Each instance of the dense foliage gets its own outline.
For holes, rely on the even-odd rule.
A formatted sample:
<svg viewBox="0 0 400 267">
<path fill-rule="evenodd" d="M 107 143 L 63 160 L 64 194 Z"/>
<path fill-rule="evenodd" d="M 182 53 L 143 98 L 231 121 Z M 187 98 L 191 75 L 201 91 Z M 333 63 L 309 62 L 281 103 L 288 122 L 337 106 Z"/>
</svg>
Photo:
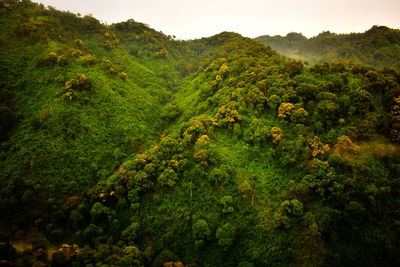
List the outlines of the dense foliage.
<svg viewBox="0 0 400 267">
<path fill-rule="evenodd" d="M 225 32 L 212 37 L 189 41 L 178 41 L 133 20 L 107 26 L 89 16 L 81 17 L 28 1 L 0 0 L 0 130 L 0 214 L 0 264 L 23 266 L 368 266 L 399 266 L 400 179 L 400 75 L 394 70 L 336 63 L 317 64 L 311 67 L 279 55 L 269 47 L 234 33 Z"/>
<path fill-rule="evenodd" d="M 289 57 L 308 61 L 313 64 L 327 62 L 339 62 L 350 64 L 363 64 L 372 67 L 390 67 L 400 71 L 400 31 L 397 29 L 391 29 L 384 26 L 374 26 L 364 33 L 338 34 L 327 32 L 323 32 L 316 36 L 309 39 L 298 33 L 290 33 L 285 36 L 270 36 L 266 35 L 255 38 L 265 44 L 269 45 L 278 52 Z"/>
</svg>

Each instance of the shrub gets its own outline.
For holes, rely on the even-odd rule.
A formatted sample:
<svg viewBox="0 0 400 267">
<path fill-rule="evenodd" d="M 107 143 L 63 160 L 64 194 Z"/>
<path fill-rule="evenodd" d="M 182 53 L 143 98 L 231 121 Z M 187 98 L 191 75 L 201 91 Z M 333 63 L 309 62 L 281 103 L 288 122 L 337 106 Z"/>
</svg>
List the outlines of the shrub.
<svg viewBox="0 0 400 267">
<path fill-rule="evenodd" d="M 56 66 L 54 65 L 65 66 L 67 63 L 67 59 L 64 55 L 60 55 L 55 52 L 49 52 L 43 59 L 43 63 L 48 66 Z"/>
<path fill-rule="evenodd" d="M 165 263 L 174 262 L 178 260 L 178 257 L 172 252 L 168 250 L 164 250 L 154 259 L 153 266 L 159 267 L 157 266 L 167 266 L 163 264 Z"/>
<path fill-rule="evenodd" d="M 119 75 L 120 78 L 124 80 L 126 80 L 128 78 L 128 74 L 124 72 L 120 72 Z"/>
<path fill-rule="evenodd" d="M 69 90 L 73 89 L 80 90 L 89 90 L 93 87 L 91 82 L 87 76 L 83 74 L 77 74 L 75 79 L 71 79 L 66 82 L 65 85 L 65 89 Z"/>
<path fill-rule="evenodd" d="M 224 248 L 225 249 L 229 248 L 232 244 L 234 240 L 234 237 L 236 233 L 236 227 L 229 223 L 226 223 L 221 227 L 217 229 L 216 233 L 216 237 L 218 240 L 218 245 Z"/>
<path fill-rule="evenodd" d="M 236 110 L 239 108 L 239 104 L 234 101 L 232 101 L 227 104 L 223 106 L 221 106 L 217 112 L 217 113 L 212 119 L 212 124 L 216 126 L 221 125 L 219 126 L 223 126 L 239 122 L 241 119 L 242 121 L 242 115 Z"/>
<path fill-rule="evenodd" d="M 85 43 L 83 40 L 79 39 L 75 39 L 74 42 L 77 46 L 82 47 L 86 44 Z"/>
<path fill-rule="evenodd" d="M 109 73 L 111 74 L 115 74 L 117 72 L 118 66 L 114 64 L 109 60 L 104 58 L 102 61 L 102 62 L 106 68 Z"/>
<path fill-rule="evenodd" d="M 299 216 L 303 214 L 303 203 L 297 200 L 297 199 L 294 199 L 290 200 L 286 200 L 282 202 L 281 207 L 289 214 Z"/>
<path fill-rule="evenodd" d="M 179 116 L 182 112 L 181 108 L 179 106 L 176 102 L 171 102 L 164 106 L 164 107 L 161 114 L 162 118 L 166 120 L 172 120 Z"/>
<path fill-rule="evenodd" d="M 56 52 L 49 52 L 44 58 L 45 62 L 49 65 L 55 65 L 57 63 L 58 55 Z"/>
<path fill-rule="evenodd" d="M 268 105 L 269 105 L 271 109 L 276 110 L 276 109 L 281 102 L 282 101 L 280 97 L 277 95 L 274 94 L 272 95 L 267 99 Z"/>
<path fill-rule="evenodd" d="M 103 44 L 103 47 L 107 50 L 109 51 L 112 50 L 113 46 L 111 42 L 109 40 L 105 40 Z"/>
<path fill-rule="evenodd" d="M 353 142 L 349 137 L 345 135 L 338 138 L 337 143 L 334 147 L 334 151 L 338 153 L 343 156 L 343 155 L 348 154 L 356 154 L 360 152 L 360 146 L 357 145 L 353 143 Z"/>
<path fill-rule="evenodd" d="M 160 49 L 160 50 L 154 53 L 154 57 L 157 58 L 165 58 L 168 54 L 167 50 L 163 49 Z"/>
<path fill-rule="evenodd" d="M 226 196 L 225 196 L 220 199 L 220 204 L 222 205 L 223 209 L 223 213 L 232 213 L 234 211 L 233 204 L 233 200 L 232 196 L 228 196 L 230 195 Z"/>
<path fill-rule="evenodd" d="M 63 94 L 62 98 L 68 98 L 66 99 L 71 100 L 74 98 L 75 92 L 74 90 L 89 90 L 93 88 L 91 81 L 83 74 L 77 74 L 75 79 L 71 79 L 65 82 L 65 88 L 66 92 Z"/>
<path fill-rule="evenodd" d="M 218 168 L 213 168 L 213 170 L 211 171 L 209 176 L 208 176 L 210 180 L 211 181 L 215 183 L 220 183 L 224 182 L 228 180 L 230 176 L 230 169 L 228 166 L 224 165 L 223 165 Z"/>
<path fill-rule="evenodd" d="M 391 131 L 390 130 L 391 137 L 394 142 L 400 142 L 400 97 L 398 97 L 394 99 L 394 103 L 396 103 L 391 107 L 391 111 L 390 114 L 392 117 L 392 122 L 393 120 Z"/>
<path fill-rule="evenodd" d="M 211 232 L 209 228 L 208 224 L 205 220 L 199 219 L 193 224 L 192 228 L 193 234 L 196 240 L 203 240 L 207 238 L 210 234 Z"/>
<path fill-rule="evenodd" d="M 65 98 L 66 98 L 71 101 L 74 97 L 74 92 L 73 90 L 69 90 L 65 93 L 64 93 L 62 97 Z"/>
<path fill-rule="evenodd" d="M 65 66 L 67 63 L 67 59 L 64 55 L 60 55 L 59 57 L 58 55 L 57 61 L 57 65 L 61 66 Z"/>
<path fill-rule="evenodd" d="M 138 234 L 140 226 L 139 223 L 135 222 L 134 222 L 126 228 L 121 234 L 122 238 L 130 243 L 134 241 Z"/>
<path fill-rule="evenodd" d="M 83 59 L 85 64 L 90 65 L 94 64 L 95 62 L 95 57 L 93 55 L 87 54 Z"/>
<path fill-rule="evenodd" d="M 271 130 L 271 134 L 273 138 L 273 142 L 276 144 L 280 142 L 282 138 L 283 134 L 283 130 L 281 128 L 277 127 L 272 127 Z"/>
<path fill-rule="evenodd" d="M 279 106 L 278 111 L 278 117 L 284 119 L 287 117 L 290 117 L 292 114 L 292 110 L 294 109 L 294 105 L 291 103 L 283 103 Z"/>
<path fill-rule="evenodd" d="M 225 73 L 229 71 L 229 68 L 227 64 L 225 63 L 223 64 L 222 64 L 219 70 L 220 73 Z"/>
<path fill-rule="evenodd" d="M 330 146 L 327 144 L 323 144 L 318 136 L 313 136 L 309 138 L 308 143 L 310 147 L 312 157 L 317 157 L 315 156 L 323 155 L 329 152 L 330 150 Z"/>
<path fill-rule="evenodd" d="M 178 179 L 178 177 L 176 173 L 173 169 L 168 168 L 164 170 L 164 172 L 157 178 L 158 182 L 161 186 L 168 185 L 169 187 L 173 187 L 176 183 Z"/>
<path fill-rule="evenodd" d="M 79 253 L 79 246 L 75 244 L 72 245 L 64 244 L 61 248 L 56 251 L 52 254 L 52 265 L 55 266 L 66 266 L 73 265 L 73 263 L 77 260 Z"/>
<path fill-rule="evenodd" d="M 209 158 L 209 154 L 208 150 L 204 149 L 201 149 L 194 154 L 194 159 L 202 166 L 208 166 Z"/>
<path fill-rule="evenodd" d="M 91 211 L 90 212 L 92 216 L 99 216 L 103 213 L 105 209 L 103 208 L 105 208 L 100 202 L 96 202 L 92 207 Z"/>
<path fill-rule="evenodd" d="M 304 123 L 306 120 L 309 114 L 308 113 L 304 108 L 298 108 L 293 111 L 291 118 L 292 121 L 296 123 Z"/>
<path fill-rule="evenodd" d="M 112 40 L 116 39 L 115 35 L 114 34 L 109 32 L 105 32 L 103 35 L 104 38 Z"/>
<path fill-rule="evenodd" d="M 83 56 L 84 54 L 84 52 L 78 49 L 70 49 L 69 51 L 69 55 L 72 57 L 76 57 Z"/>
</svg>

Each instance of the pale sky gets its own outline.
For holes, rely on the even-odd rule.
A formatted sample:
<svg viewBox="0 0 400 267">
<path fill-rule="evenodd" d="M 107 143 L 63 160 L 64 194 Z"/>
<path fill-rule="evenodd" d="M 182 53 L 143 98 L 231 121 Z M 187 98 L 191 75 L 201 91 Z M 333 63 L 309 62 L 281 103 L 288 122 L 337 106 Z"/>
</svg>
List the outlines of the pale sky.
<svg viewBox="0 0 400 267">
<path fill-rule="evenodd" d="M 256 37 L 262 35 L 285 35 L 290 32 L 299 32 L 308 37 L 312 37 L 323 31 L 329 31 L 339 33 L 363 32 L 375 25 L 382 25 L 394 28 L 400 28 L 400 0 L 243 0 L 239 1 L 235 0 L 33 0 L 47 6 L 49 5 L 61 10 L 66 10 L 84 15 L 91 14 L 101 21 L 109 24 L 130 19 L 148 24 L 154 29 L 169 35 L 174 35 L 179 39 L 192 39 L 210 36 L 225 31 L 233 31 L 247 37 Z"/>
</svg>

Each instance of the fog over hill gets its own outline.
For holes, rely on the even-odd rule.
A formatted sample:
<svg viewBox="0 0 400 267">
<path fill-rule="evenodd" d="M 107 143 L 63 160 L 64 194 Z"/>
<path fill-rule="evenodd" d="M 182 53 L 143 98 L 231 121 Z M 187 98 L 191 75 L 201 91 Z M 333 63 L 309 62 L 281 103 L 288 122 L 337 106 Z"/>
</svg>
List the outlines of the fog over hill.
<svg viewBox="0 0 400 267">
<path fill-rule="evenodd" d="M 377 68 L 389 67 L 398 70 L 400 69 L 400 30 L 396 29 L 391 29 L 384 26 L 373 26 L 371 29 L 363 33 L 339 34 L 329 32 L 323 32 L 316 36 L 311 38 L 307 38 L 298 33 L 290 33 L 285 36 L 271 36 L 265 35 L 255 38 L 265 44 L 270 46 L 277 51 L 282 54 L 292 58 L 304 60 L 313 64 L 327 62 L 340 62 L 354 64 L 362 64 Z"/>
</svg>

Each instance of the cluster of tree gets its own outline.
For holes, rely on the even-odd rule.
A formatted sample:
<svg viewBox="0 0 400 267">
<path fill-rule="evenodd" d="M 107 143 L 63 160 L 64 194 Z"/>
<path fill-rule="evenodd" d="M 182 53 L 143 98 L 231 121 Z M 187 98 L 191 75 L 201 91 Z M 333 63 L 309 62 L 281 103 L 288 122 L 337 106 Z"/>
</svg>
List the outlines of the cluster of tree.
<svg viewBox="0 0 400 267">
<path fill-rule="evenodd" d="M 308 39 L 299 33 L 290 33 L 285 36 L 270 36 L 266 35 L 255 38 L 265 44 L 269 45 L 283 55 L 308 61 L 309 63 L 336 62 L 341 62 L 353 64 L 362 64 L 374 67 L 389 67 L 400 70 L 399 46 L 400 42 L 400 31 L 397 29 L 391 29 L 384 26 L 375 26 L 363 33 L 339 34 L 329 32 L 324 32 L 314 37 Z"/>
</svg>

